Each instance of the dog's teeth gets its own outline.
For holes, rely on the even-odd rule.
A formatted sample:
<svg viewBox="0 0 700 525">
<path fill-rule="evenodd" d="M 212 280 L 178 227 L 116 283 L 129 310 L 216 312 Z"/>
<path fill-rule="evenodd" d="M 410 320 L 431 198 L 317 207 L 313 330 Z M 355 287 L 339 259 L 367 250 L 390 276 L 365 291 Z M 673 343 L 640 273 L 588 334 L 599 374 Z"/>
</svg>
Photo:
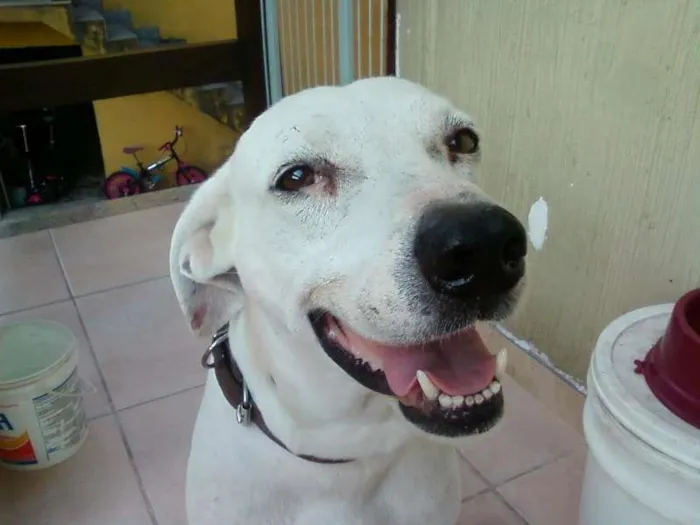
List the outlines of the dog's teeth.
<svg viewBox="0 0 700 525">
<path fill-rule="evenodd" d="M 453 396 L 452 399 L 452 404 L 453 408 L 458 408 L 464 405 L 464 396 Z"/>
<path fill-rule="evenodd" d="M 469 407 L 473 406 L 475 402 L 474 397 L 472 396 L 466 396 L 464 401 L 466 406 Z"/>
<path fill-rule="evenodd" d="M 484 400 L 484 397 L 480 394 L 476 394 L 474 397 L 475 402 L 477 405 L 482 404 L 483 404 Z"/>
<path fill-rule="evenodd" d="M 450 408 L 452 405 L 452 397 L 448 395 L 444 394 L 440 394 L 438 399 L 439 403 L 442 408 Z"/>
<path fill-rule="evenodd" d="M 501 389 L 501 385 L 499 382 L 495 381 L 490 384 L 489 388 L 493 394 L 497 394 L 499 393 Z"/>
<path fill-rule="evenodd" d="M 494 395 L 493 394 L 490 389 L 491 388 L 485 388 L 481 393 L 482 396 L 487 400 L 492 399 L 490 398 Z"/>
<path fill-rule="evenodd" d="M 503 347 L 498 353 L 496 357 L 496 377 L 500 377 L 504 374 L 506 370 L 507 360 L 507 350 Z"/>
<path fill-rule="evenodd" d="M 435 385 L 431 381 L 425 372 L 419 369 L 416 374 L 417 380 L 425 396 L 428 400 L 433 401 L 437 399 L 439 395 L 439 391 Z"/>
</svg>

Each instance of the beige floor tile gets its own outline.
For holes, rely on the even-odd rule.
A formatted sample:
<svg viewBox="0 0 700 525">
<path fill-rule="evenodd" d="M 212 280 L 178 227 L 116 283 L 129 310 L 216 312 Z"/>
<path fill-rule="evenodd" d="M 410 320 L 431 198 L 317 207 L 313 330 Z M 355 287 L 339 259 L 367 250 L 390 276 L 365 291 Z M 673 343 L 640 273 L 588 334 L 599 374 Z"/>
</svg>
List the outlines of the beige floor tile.
<svg viewBox="0 0 700 525">
<path fill-rule="evenodd" d="M 192 335 L 176 300 L 169 278 L 164 278 L 79 298 L 77 303 L 91 341 L 96 358 L 105 378 L 106 384 L 116 408 L 121 409 L 204 384 L 206 372 L 200 365 L 200 359 L 208 342 Z"/>
<path fill-rule="evenodd" d="M 125 433 L 148 498 L 154 509 L 159 525 L 187 525 L 184 504 L 186 467 L 195 420 L 202 398 L 203 388 L 197 388 L 179 394 L 125 410 L 119 413 Z"/>
<path fill-rule="evenodd" d="M 118 427 L 112 415 L 92 421 L 88 439 L 76 456 L 50 469 L 36 472 L 14 472 L 0 469 L 0 523 L 22 525 L 151 525 L 145 502 L 140 492 L 136 476 L 130 463 Z"/>
<path fill-rule="evenodd" d="M 503 384 L 506 406 L 504 419 L 498 427 L 483 435 L 468 439 L 461 448 L 468 461 L 492 484 L 498 485 L 520 474 L 552 461 L 566 453 L 574 450 L 582 445 L 582 437 L 554 415 L 549 412 L 536 400 L 510 378 L 504 377 Z"/>
<path fill-rule="evenodd" d="M 77 296 L 162 276 L 168 275 L 168 257 L 171 232 L 185 204 L 178 203 L 135 212 L 127 213 L 93 221 L 76 224 L 56 229 L 52 233 L 73 294 Z"/>
<path fill-rule="evenodd" d="M 461 513 L 457 525 L 528 525 L 516 514 L 497 496 L 493 492 L 488 492 L 471 499 L 463 504 Z"/>
<path fill-rule="evenodd" d="M 59 263 L 57 259 L 51 238 L 48 232 L 38 232 L 4 239 L 0 239 L 0 314 L 6 313 L 71 298 Z"/>
<path fill-rule="evenodd" d="M 521 386 L 530 393 L 543 405 L 583 436 L 583 409 L 585 401 L 585 395 L 575 389 L 560 378 L 548 368 L 514 344 L 492 325 L 484 324 L 478 328 L 487 346 L 494 352 L 504 348 L 508 351 L 508 358 L 507 373 Z"/>
<path fill-rule="evenodd" d="M 463 462 L 461 470 L 462 492 L 462 498 L 463 500 L 485 491 L 489 488 L 487 483 L 485 481 L 478 473 L 463 457 L 461 460 Z"/>
<path fill-rule="evenodd" d="M 561 459 L 550 465 L 514 480 L 502 486 L 499 490 L 505 499 L 530 523 L 540 525 L 575 525 L 578 521 L 578 514 L 579 502 L 585 465 L 585 453 L 581 451 Z"/>
<path fill-rule="evenodd" d="M 84 400 L 87 417 L 92 418 L 108 414 L 111 410 L 108 399 L 86 336 L 79 319 L 77 311 L 71 299 L 63 302 L 36 308 L 0 317 L 0 324 L 22 321 L 37 320 L 46 320 L 58 322 L 70 328 L 77 338 L 79 346 L 79 374 L 85 385 Z"/>
</svg>

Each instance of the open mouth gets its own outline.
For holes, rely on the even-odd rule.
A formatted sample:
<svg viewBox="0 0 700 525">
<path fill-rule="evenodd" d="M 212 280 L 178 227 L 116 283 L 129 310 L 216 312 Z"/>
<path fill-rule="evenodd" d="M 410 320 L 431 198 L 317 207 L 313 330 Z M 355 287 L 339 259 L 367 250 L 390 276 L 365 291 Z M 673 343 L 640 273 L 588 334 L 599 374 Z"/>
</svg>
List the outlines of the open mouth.
<svg viewBox="0 0 700 525">
<path fill-rule="evenodd" d="M 438 339 L 407 345 L 396 345 L 380 343 L 361 336 L 328 312 L 316 311 L 309 315 L 312 326 L 325 352 L 345 372 L 368 389 L 397 398 L 404 417 L 420 429 L 432 434 L 454 437 L 482 433 L 494 426 L 502 416 L 504 401 L 500 378 L 505 373 L 506 359 L 505 349 L 494 356 L 488 350 L 475 328 L 471 326 Z"/>
</svg>

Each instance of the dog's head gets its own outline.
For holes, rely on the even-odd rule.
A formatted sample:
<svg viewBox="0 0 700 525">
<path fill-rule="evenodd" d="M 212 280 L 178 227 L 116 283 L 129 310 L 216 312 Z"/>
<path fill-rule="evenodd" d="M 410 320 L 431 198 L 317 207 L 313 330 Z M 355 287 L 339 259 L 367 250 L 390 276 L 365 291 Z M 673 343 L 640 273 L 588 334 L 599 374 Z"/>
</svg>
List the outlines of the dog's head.
<svg viewBox="0 0 700 525">
<path fill-rule="evenodd" d="M 413 83 L 393 78 L 360 80 L 346 87 L 320 87 L 288 97 L 261 115 L 241 138 L 231 159 L 196 193 L 175 230 L 171 255 L 171 271 L 177 294 L 194 330 L 208 335 L 229 320 L 251 298 L 273 313 L 290 332 L 313 329 L 319 344 L 314 351 L 327 367 L 336 365 L 368 390 L 398 399 L 404 418 L 428 433 L 453 436 L 484 432 L 500 418 L 504 402 L 498 379 L 504 364 L 488 352 L 474 328 L 475 321 L 500 319 L 509 313 L 517 300 L 525 268 L 526 236 L 520 221 L 486 196 L 473 181 L 480 153 L 480 136 L 471 119 L 444 99 Z"/>
</svg>

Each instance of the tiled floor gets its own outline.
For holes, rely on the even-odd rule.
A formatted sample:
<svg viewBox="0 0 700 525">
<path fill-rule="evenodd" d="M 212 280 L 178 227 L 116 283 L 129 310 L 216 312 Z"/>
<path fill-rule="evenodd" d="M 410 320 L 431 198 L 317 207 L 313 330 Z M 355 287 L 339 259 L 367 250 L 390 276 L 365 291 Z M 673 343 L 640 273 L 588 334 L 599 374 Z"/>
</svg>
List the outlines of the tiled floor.
<svg viewBox="0 0 700 525">
<path fill-rule="evenodd" d="M 167 277 L 168 238 L 182 205 L 173 205 L 0 241 L 0 323 L 33 318 L 53 319 L 69 326 L 80 338 L 80 372 L 88 387 L 86 402 L 91 428 L 89 439 L 75 457 L 52 469 L 31 474 L 0 470 L 0 524 L 16 525 L 184 525 L 184 474 L 190 436 L 201 395 L 205 372 L 199 367 L 199 355 L 204 343 L 188 333 Z M 512 381 L 505 384 L 509 404 L 505 423 L 498 430 L 470 441 L 463 449 L 464 501 L 460 525 L 575 525 L 585 449 L 580 437 Z"/>
</svg>

